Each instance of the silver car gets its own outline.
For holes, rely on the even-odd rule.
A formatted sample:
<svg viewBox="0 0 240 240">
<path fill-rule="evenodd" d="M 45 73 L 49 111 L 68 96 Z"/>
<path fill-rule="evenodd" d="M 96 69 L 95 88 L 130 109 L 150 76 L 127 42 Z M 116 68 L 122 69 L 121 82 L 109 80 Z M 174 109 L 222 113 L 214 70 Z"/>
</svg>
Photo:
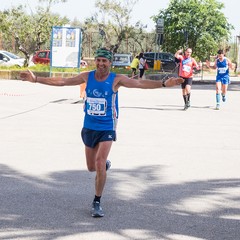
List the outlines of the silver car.
<svg viewBox="0 0 240 240">
<path fill-rule="evenodd" d="M 14 54 L 7 51 L 5 51 L 1 50 L 0 53 L 0 66 L 4 66 L 9 67 L 13 66 L 22 67 L 24 64 L 25 59 L 18 56 Z"/>
</svg>

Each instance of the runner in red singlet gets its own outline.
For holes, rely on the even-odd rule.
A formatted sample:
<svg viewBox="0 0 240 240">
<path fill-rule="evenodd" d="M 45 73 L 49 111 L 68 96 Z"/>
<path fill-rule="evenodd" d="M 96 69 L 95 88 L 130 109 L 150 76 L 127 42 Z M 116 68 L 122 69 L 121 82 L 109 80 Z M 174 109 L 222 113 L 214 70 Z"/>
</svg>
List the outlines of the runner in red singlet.
<svg viewBox="0 0 240 240">
<path fill-rule="evenodd" d="M 179 75 L 181 77 L 185 80 L 181 85 L 182 89 L 182 93 L 184 101 L 184 110 L 187 110 L 190 106 L 190 98 L 191 90 L 193 75 L 193 68 L 195 68 L 199 71 L 199 67 L 195 59 L 191 57 L 192 51 L 192 49 L 191 48 L 187 48 L 183 56 L 182 54 L 182 50 L 178 50 L 175 54 L 175 57 L 180 60 Z"/>
</svg>

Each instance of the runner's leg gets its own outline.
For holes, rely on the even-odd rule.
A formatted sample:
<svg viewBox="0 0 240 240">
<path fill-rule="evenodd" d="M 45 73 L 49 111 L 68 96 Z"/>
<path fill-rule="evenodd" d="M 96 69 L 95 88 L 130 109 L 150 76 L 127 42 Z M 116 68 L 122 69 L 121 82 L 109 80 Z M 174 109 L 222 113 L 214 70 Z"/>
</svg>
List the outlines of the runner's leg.
<svg viewBox="0 0 240 240">
<path fill-rule="evenodd" d="M 100 142 L 93 148 L 87 147 L 86 145 L 85 150 L 87 166 L 89 171 L 96 171 L 95 186 L 95 195 L 97 196 L 101 196 L 105 185 L 106 179 L 106 161 L 112 145 L 112 141 L 103 141 L 105 142 Z"/>
<path fill-rule="evenodd" d="M 216 82 L 216 109 L 219 109 L 220 105 L 220 101 L 221 87 L 222 86 L 221 82 Z"/>
</svg>

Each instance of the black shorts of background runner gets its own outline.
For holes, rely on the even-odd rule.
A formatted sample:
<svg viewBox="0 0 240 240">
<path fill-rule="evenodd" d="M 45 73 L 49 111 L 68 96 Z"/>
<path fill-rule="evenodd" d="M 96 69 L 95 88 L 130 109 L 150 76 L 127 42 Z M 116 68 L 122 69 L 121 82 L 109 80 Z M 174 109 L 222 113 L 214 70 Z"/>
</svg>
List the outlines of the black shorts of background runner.
<svg viewBox="0 0 240 240">
<path fill-rule="evenodd" d="M 181 85 L 182 89 L 185 89 L 186 85 L 188 85 L 192 86 L 192 82 L 193 78 L 184 78 L 183 77 L 184 81 Z"/>
</svg>

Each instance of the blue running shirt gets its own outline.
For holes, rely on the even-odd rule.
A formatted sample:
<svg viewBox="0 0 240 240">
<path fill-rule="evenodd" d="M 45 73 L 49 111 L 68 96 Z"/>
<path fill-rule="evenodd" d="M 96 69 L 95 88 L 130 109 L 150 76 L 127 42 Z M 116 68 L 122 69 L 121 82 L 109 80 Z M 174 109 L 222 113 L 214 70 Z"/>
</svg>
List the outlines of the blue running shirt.
<svg viewBox="0 0 240 240">
<path fill-rule="evenodd" d="M 116 130 L 118 115 L 118 92 L 113 92 L 113 84 L 116 74 L 111 72 L 108 77 L 105 81 L 97 81 L 95 78 L 95 70 L 89 72 L 89 75 L 86 87 L 86 98 L 84 108 L 85 115 L 84 120 L 84 128 L 100 131 L 111 130 Z"/>
<path fill-rule="evenodd" d="M 224 58 L 222 62 L 217 59 L 217 72 L 216 81 L 221 81 L 226 80 L 224 81 L 229 81 L 229 69 L 228 64 L 226 58 Z"/>
</svg>

